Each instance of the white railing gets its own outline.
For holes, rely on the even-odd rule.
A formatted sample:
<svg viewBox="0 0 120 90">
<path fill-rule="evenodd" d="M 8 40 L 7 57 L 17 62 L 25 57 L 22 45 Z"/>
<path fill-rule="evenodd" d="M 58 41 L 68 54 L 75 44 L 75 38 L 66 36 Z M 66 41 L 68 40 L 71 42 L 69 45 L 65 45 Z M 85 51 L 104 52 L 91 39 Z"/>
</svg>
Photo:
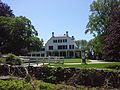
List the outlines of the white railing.
<svg viewBox="0 0 120 90">
<path fill-rule="evenodd" d="M 45 64 L 43 63 L 54 64 L 64 64 L 64 57 L 51 56 L 47 57 L 43 57 L 31 56 L 19 56 L 23 62 L 29 62 L 27 63 L 33 62 L 42 63 Z"/>
</svg>

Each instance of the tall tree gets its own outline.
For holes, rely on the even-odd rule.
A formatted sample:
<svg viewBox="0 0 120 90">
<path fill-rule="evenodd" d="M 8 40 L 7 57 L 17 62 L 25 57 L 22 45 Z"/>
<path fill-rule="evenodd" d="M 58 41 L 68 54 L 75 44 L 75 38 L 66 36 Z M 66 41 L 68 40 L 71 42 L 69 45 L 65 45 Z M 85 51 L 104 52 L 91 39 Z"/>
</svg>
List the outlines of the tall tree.
<svg viewBox="0 0 120 90">
<path fill-rule="evenodd" d="M 5 2 L 4 4 L 1 0 L 0 3 L 0 16 L 8 16 L 6 17 L 10 16 L 14 16 L 13 12 L 10 8 L 10 6 L 8 6 Z"/>
<path fill-rule="evenodd" d="M 76 40 L 75 42 L 76 44 L 78 49 L 85 49 L 87 46 L 87 41 L 85 40 Z"/>
<path fill-rule="evenodd" d="M 95 47 L 93 47 L 96 53 L 97 54 L 98 54 L 102 55 L 103 47 L 102 49 L 103 45 L 103 40 L 102 36 L 103 38 L 105 34 L 106 36 L 106 31 L 109 23 L 114 11 L 113 9 L 114 7 L 118 7 L 120 4 L 120 0 L 95 0 L 97 1 L 93 1 L 93 2 L 90 6 L 91 15 L 89 17 L 89 21 L 86 27 L 87 28 L 85 32 L 86 33 L 91 32 L 89 33 L 93 34 L 94 37 L 95 35 L 94 43 L 93 41 L 94 46 Z"/>
<path fill-rule="evenodd" d="M 12 16 L 13 18 L 14 15 L 11 9 L 10 10 L 10 6 L 8 6 L 8 5 L 4 3 L 0 0 L 0 51 L 1 53 L 1 48 L 6 46 L 3 46 L 5 42 L 7 46 L 8 43 L 6 42 L 9 40 L 7 40 L 9 36 L 7 32 L 8 32 L 8 26 L 7 28 L 8 24 L 9 24 L 11 23 L 9 22 L 10 23 L 7 22 L 11 20 L 9 19 L 11 18 L 6 18 L 6 19 L 4 22 L 5 17 L 11 17 Z M 4 17 L 3 18 L 3 16 L 4 16 Z"/>
<path fill-rule="evenodd" d="M 12 11 L 8 5 L 0 1 L 0 52 L 4 53 L 8 53 L 12 52 L 10 53 L 20 54 L 24 53 L 24 54 L 28 51 L 34 51 L 39 50 L 42 46 L 43 42 L 37 37 L 38 34 L 33 25 L 32 25 L 30 20 L 25 17 L 19 16 L 21 17 L 15 17 Z"/>
<path fill-rule="evenodd" d="M 0 49 L 2 53 L 7 53 L 11 52 L 16 54 L 20 54 L 21 52 L 21 50 L 26 49 L 29 51 L 37 50 L 40 49 L 41 45 L 42 47 L 42 44 L 38 37 L 36 36 L 38 35 L 36 30 L 35 30 L 33 25 L 32 25 L 30 20 L 25 17 L 19 16 L 21 17 L 0 17 L 0 27 L 3 29 L 0 29 L 0 36 L 3 38 L 0 38 Z"/>
<path fill-rule="evenodd" d="M 86 40 L 82 40 L 81 39 L 80 44 L 81 49 L 86 49 L 87 47 L 87 41 Z"/>
<path fill-rule="evenodd" d="M 103 48 L 104 52 L 104 55 L 105 59 L 112 60 L 120 61 L 120 4 L 119 7 L 116 7 L 112 10 L 114 10 L 113 15 L 111 18 L 111 20 L 108 27 L 106 31 L 106 35 L 104 37 L 104 42 L 103 46 L 104 50 Z"/>
<path fill-rule="evenodd" d="M 80 40 L 76 40 L 75 42 L 78 49 L 80 49 L 80 45 L 81 41 Z"/>
<path fill-rule="evenodd" d="M 90 32 L 91 33 L 95 36 L 103 34 L 107 28 L 109 22 L 112 15 L 113 10 L 114 6 L 119 6 L 120 4 L 120 0 L 95 0 L 97 1 L 93 1 L 93 2 L 90 6 L 91 15 L 89 17 L 89 21 L 87 25 L 87 30 L 84 32 L 86 33 Z"/>
</svg>

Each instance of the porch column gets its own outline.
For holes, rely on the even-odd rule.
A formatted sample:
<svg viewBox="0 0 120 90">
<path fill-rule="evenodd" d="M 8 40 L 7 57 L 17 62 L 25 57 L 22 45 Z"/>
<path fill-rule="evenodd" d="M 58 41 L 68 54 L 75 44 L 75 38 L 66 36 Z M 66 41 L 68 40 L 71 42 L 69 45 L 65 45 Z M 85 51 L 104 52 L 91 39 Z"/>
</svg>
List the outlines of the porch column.
<svg viewBox="0 0 120 90">
<path fill-rule="evenodd" d="M 73 51 L 73 56 L 75 59 L 75 51 Z"/>
<path fill-rule="evenodd" d="M 59 56 L 60 58 L 60 51 L 58 51 Z"/>
<path fill-rule="evenodd" d="M 68 51 L 68 57 L 70 57 L 70 51 Z"/>
<path fill-rule="evenodd" d="M 32 58 L 32 54 L 31 52 L 31 56 Z"/>
<path fill-rule="evenodd" d="M 49 51 L 51 52 L 51 56 L 53 56 L 53 51 Z"/>
<path fill-rule="evenodd" d="M 53 56 L 55 56 L 55 52 L 53 50 Z"/>
<path fill-rule="evenodd" d="M 66 58 L 67 56 L 67 49 L 66 51 Z"/>
</svg>

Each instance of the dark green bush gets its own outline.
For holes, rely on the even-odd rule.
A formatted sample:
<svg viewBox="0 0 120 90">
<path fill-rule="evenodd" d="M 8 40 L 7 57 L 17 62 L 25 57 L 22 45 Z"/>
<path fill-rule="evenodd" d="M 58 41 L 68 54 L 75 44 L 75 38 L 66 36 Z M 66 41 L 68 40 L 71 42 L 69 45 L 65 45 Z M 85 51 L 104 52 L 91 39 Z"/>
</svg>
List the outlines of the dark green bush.
<svg viewBox="0 0 120 90">
<path fill-rule="evenodd" d="M 0 63 L 1 63 L 5 62 L 5 58 L 0 57 L 2 58 L 0 58 Z"/>
<path fill-rule="evenodd" d="M 10 53 L 10 55 L 9 53 L 7 58 L 6 56 L 6 63 L 12 65 L 21 65 L 22 64 L 22 60 L 18 57 L 15 55 Z"/>
<path fill-rule="evenodd" d="M 25 82 L 29 83 L 32 79 L 31 75 L 29 74 L 27 74 L 25 78 Z"/>
<path fill-rule="evenodd" d="M 0 80 L 0 90 L 77 90 L 75 88 L 71 86 L 61 85 L 62 84 L 57 85 L 43 82 L 35 80 L 36 81 L 32 81 L 34 84 L 34 88 L 32 84 L 33 83 L 28 83 L 23 80 L 4 80 L 6 81 Z"/>
<path fill-rule="evenodd" d="M 105 68 L 113 69 L 120 70 L 120 65 L 110 65 Z"/>
<path fill-rule="evenodd" d="M 20 58 L 16 57 L 14 63 L 14 65 L 21 65 L 22 64 L 22 60 Z"/>
</svg>

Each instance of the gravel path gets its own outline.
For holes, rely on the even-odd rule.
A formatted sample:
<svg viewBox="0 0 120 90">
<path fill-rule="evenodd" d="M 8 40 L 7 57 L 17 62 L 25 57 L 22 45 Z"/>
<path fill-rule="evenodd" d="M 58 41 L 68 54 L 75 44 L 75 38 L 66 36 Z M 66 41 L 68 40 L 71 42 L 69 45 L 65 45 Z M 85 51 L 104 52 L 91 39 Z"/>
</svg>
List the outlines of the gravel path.
<svg viewBox="0 0 120 90">
<path fill-rule="evenodd" d="M 99 64 L 102 63 L 100 64 L 105 63 L 111 63 L 113 62 L 108 62 L 97 60 L 88 60 L 91 61 L 86 63 L 89 64 Z M 66 65 L 75 65 L 80 64 L 82 63 L 63 63 Z"/>
<path fill-rule="evenodd" d="M 107 62 L 99 60 L 88 60 L 91 61 L 87 64 L 92 64 L 103 63 L 113 63 L 111 62 Z"/>
</svg>

